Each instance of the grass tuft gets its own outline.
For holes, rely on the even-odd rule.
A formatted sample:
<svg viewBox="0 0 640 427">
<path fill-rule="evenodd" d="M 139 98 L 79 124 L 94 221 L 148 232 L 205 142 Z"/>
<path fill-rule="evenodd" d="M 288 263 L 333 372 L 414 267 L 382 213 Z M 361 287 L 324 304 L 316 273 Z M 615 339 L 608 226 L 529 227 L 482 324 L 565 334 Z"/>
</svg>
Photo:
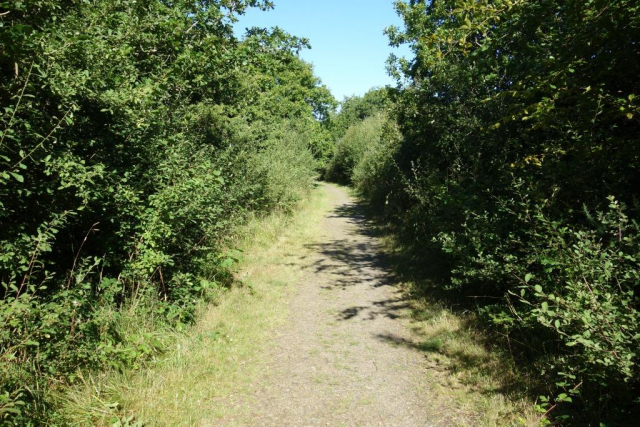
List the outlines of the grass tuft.
<svg viewBox="0 0 640 427">
<path fill-rule="evenodd" d="M 294 214 L 282 212 L 254 219 L 241 229 L 229 246 L 241 250 L 242 258 L 234 272 L 239 285 L 223 291 L 213 304 L 200 307 L 197 324 L 183 331 L 163 331 L 165 342 L 169 343 L 166 352 L 152 363 L 137 370 L 121 373 L 114 371 L 83 376 L 81 383 L 61 397 L 65 417 L 74 425 L 110 425 L 118 421 L 123 425 L 133 425 L 137 422 L 152 426 L 190 426 L 225 417 L 233 413 L 234 408 L 224 404 L 231 395 L 245 393 L 260 374 L 259 363 L 260 357 L 269 344 L 273 331 L 286 319 L 288 301 L 301 272 L 307 248 L 303 245 L 319 236 L 321 220 L 329 206 L 326 191 L 314 190 L 309 200 L 300 203 Z M 129 319 L 139 324 L 143 319 Z"/>
</svg>

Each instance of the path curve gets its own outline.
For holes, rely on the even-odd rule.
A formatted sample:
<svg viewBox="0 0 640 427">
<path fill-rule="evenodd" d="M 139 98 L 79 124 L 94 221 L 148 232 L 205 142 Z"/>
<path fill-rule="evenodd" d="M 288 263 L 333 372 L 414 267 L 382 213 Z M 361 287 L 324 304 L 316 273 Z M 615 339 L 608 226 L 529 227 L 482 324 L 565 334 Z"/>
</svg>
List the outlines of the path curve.
<svg viewBox="0 0 640 427">
<path fill-rule="evenodd" d="M 401 319 L 408 308 L 408 304 L 394 284 L 392 275 L 385 267 L 375 238 L 371 235 L 361 208 L 344 190 L 333 185 L 323 184 L 323 190 L 330 194 L 333 208 L 324 220 L 322 240 L 307 244 L 315 250 L 308 261 L 304 277 L 291 301 L 289 320 L 276 336 L 273 347 L 263 366 L 264 374 L 251 395 L 234 403 L 243 407 L 241 419 L 222 421 L 223 425 L 286 426 L 432 426 L 427 412 L 428 394 L 424 388 L 424 357 L 409 347 L 396 344 L 412 340 Z"/>
</svg>

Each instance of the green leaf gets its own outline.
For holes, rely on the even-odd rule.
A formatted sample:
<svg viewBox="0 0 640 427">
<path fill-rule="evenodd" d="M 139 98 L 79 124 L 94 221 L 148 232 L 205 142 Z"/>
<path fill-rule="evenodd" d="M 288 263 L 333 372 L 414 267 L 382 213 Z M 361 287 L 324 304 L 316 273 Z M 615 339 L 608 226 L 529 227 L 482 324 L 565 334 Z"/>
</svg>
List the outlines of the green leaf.
<svg viewBox="0 0 640 427">
<path fill-rule="evenodd" d="M 21 175 L 17 173 L 13 172 L 9 172 L 10 175 L 19 182 L 24 182 L 24 177 Z"/>
</svg>

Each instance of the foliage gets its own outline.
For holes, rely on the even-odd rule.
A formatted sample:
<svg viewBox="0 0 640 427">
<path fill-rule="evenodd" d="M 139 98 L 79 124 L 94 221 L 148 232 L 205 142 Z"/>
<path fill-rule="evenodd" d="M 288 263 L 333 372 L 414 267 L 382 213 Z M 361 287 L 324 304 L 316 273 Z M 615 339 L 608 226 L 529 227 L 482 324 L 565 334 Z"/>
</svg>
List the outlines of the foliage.
<svg viewBox="0 0 640 427">
<path fill-rule="evenodd" d="M 324 165 L 323 176 L 327 179 L 346 184 L 351 183 L 353 171 L 362 156 L 379 142 L 386 122 L 387 113 L 392 104 L 389 88 L 373 88 L 362 96 L 347 97 L 339 104 L 339 111 L 329 115 L 328 126 L 333 142 L 330 155 Z"/>
<path fill-rule="evenodd" d="M 365 196 L 381 209 L 425 255 L 441 250 L 446 256 L 451 281 L 446 286 L 454 296 L 472 296 L 498 333 L 511 337 L 512 350 L 541 369 L 546 398 L 539 405 L 543 418 L 572 416 L 575 424 L 629 422 L 638 407 L 639 302 L 638 297 L 638 209 L 637 201 L 640 117 L 638 102 L 640 58 L 636 45 L 640 35 L 640 5 L 636 0 L 604 1 L 518 1 L 413 0 L 396 2 L 397 11 L 404 20 L 405 29 L 391 27 L 387 31 L 393 45 L 409 44 L 415 55 L 411 60 L 390 58 L 394 74 L 410 83 L 396 95 L 391 120 L 397 124 L 400 138 L 391 133 L 372 143 L 375 148 L 343 152 L 333 163 L 361 164 L 348 179 L 357 182 Z"/>
<path fill-rule="evenodd" d="M 352 175 L 367 152 L 372 150 L 377 146 L 382 134 L 383 129 L 386 119 L 382 112 L 367 118 L 355 124 L 348 129 L 343 137 L 336 142 L 333 155 L 327 166 L 325 177 L 328 179 L 343 183 L 350 183 Z"/>
<path fill-rule="evenodd" d="M 10 425 L 25 425 L 31 421 L 58 422 L 49 397 L 52 390 L 73 382 L 78 369 L 128 369 L 161 351 L 163 342 L 152 334 L 128 334 L 122 323 L 136 314 L 177 328 L 193 320 L 196 300 L 214 297 L 217 289 L 229 283 L 228 267 L 237 256 L 221 252 L 222 242 L 252 212 L 289 208 L 309 190 L 318 165 L 313 156 L 330 143 L 326 122 L 336 102 L 297 54 L 308 42 L 275 29 L 251 29 L 241 41 L 231 32 L 235 16 L 250 7 L 271 8 L 269 0 L 163 1 L 150 0 L 67 1 L 29 0 L 0 4 L 0 224 L 0 279 L 3 289 L 0 302 L 0 421 Z"/>
<path fill-rule="evenodd" d="M 361 97 L 359 96 L 346 97 L 340 104 L 340 111 L 331 115 L 330 120 L 330 128 L 335 141 L 343 137 L 349 127 L 390 107 L 391 103 L 387 88 L 375 88 L 370 90 Z"/>
</svg>

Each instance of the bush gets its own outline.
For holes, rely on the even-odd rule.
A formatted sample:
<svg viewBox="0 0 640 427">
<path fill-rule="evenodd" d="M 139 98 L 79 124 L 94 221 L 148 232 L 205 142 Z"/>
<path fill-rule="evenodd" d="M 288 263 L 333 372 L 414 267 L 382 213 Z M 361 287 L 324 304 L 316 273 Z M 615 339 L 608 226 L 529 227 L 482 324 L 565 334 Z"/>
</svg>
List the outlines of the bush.
<svg viewBox="0 0 640 427">
<path fill-rule="evenodd" d="M 336 142 L 333 155 L 327 167 L 325 175 L 327 179 L 343 183 L 351 183 L 353 174 L 358 164 L 365 155 L 365 152 L 379 145 L 386 119 L 383 113 L 378 113 L 348 128 L 344 136 Z"/>
<path fill-rule="evenodd" d="M 360 194 L 375 204 L 381 204 L 386 203 L 386 199 L 389 189 L 392 185 L 387 180 L 392 177 L 395 170 L 394 158 L 401 136 L 398 131 L 397 125 L 392 121 L 385 118 L 378 137 L 371 140 L 357 161 L 352 173 L 351 178 L 354 186 Z"/>
<path fill-rule="evenodd" d="M 400 136 L 396 142 L 380 143 L 378 138 L 351 138 L 366 122 L 353 125 L 338 145 L 328 172 L 338 180 L 355 183 L 364 195 L 396 225 L 404 237 L 415 243 L 425 258 L 435 250 L 446 253 L 449 280 L 441 285 L 456 299 L 471 296 L 494 330 L 510 338 L 510 348 L 524 365 L 539 370 L 542 399 L 538 409 L 548 418 L 584 425 L 633 422 L 638 412 L 639 297 L 638 205 L 637 200 L 640 117 L 638 102 L 640 57 L 634 44 L 640 35 L 639 2 L 628 0 L 615 3 L 566 1 L 526 2 L 397 1 L 396 6 L 407 27 L 387 29 L 392 44 L 409 44 L 416 55 L 412 61 L 397 60 L 392 71 L 407 84 L 398 91 L 390 117 L 397 124 Z"/>
<path fill-rule="evenodd" d="M 229 2 L 130 0 L 67 2 L 30 0 L 3 4 L 0 34 L 0 222 L 0 282 L 4 290 L 0 302 L 0 423 L 10 425 L 59 422 L 51 395 L 75 379 L 80 369 L 129 369 L 159 352 L 162 346 L 154 331 L 180 327 L 193 321 L 198 301 L 215 297 L 216 290 L 231 283 L 228 268 L 237 256 L 223 251 L 225 239 L 251 214 L 278 208 L 288 209 L 310 189 L 318 162 L 312 154 L 329 143 L 326 119 L 336 102 L 297 54 L 308 42 L 277 30 L 251 29 L 241 41 L 234 36 L 230 23 L 250 6 L 269 7 L 269 2 L 253 0 Z M 138 323 L 149 326 L 133 332 L 126 325 Z"/>
<path fill-rule="evenodd" d="M 317 164 L 309 148 L 310 131 L 297 130 L 284 122 L 281 129 L 267 141 L 265 149 L 255 153 L 248 161 L 248 176 L 251 182 L 258 183 L 262 189 L 261 201 L 263 200 L 268 208 L 279 208 L 285 210 L 291 210 L 295 204 L 307 195 L 308 191 L 312 186 Z"/>
</svg>

